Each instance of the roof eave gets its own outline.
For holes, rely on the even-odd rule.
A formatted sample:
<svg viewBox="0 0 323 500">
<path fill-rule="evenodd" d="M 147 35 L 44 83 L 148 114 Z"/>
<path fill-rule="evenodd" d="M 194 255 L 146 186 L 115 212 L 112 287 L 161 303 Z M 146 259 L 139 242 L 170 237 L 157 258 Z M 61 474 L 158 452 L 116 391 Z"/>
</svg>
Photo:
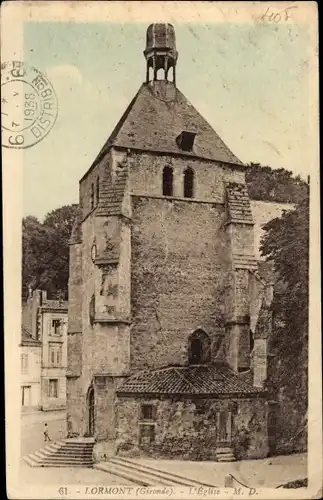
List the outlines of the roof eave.
<svg viewBox="0 0 323 500">
<path fill-rule="evenodd" d="M 137 392 L 123 391 L 119 390 L 121 391 L 117 391 L 117 396 L 126 397 L 166 397 L 164 398 L 179 397 L 189 398 L 220 399 L 232 398 L 239 399 L 244 399 L 264 397 L 268 396 L 268 391 L 264 390 L 257 391 L 248 393 L 249 392 L 238 392 L 216 393 L 192 393 L 170 392 L 151 392 L 147 391 Z"/>
</svg>

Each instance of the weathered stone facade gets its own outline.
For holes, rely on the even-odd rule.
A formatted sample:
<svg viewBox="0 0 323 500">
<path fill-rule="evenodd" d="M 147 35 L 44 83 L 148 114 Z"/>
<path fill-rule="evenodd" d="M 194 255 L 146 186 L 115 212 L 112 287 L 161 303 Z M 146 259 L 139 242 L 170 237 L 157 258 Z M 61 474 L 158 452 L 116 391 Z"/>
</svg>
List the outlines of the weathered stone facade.
<svg viewBox="0 0 323 500">
<path fill-rule="evenodd" d="M 205 399 L 185 398 L 171 399 L 167 397 L 151 398 L 125 398 L 119 401 L 117 408 L 118 429 L 117 440 L 117 453 L 123 456 L 135 456 L 140 454 L 152 457 L 174 458 L 192 460 L 216 460 L 217 456 L 218 439 L 217 432 L 220 413 L 224 413 L 230 419 L 228 423 L 232 437 L 232 446 L 238 448 L 238 437 L 243 426 L 250 436 L 243 451 L 243 458 L 252 459 L 266 456 L 268 452 L 267 441 L 264 437 L 267 433 L 267 405 L 265 399 Z M 140 408 L 144 403 L 156 406 L 156 417 L 152 424 L 155 430 L 155 437 L 152 443 L 140 443 L 140 431 L 148 422 L 140 419 Z"/>
<path fill-rule="evenodd" d="M 71 357 L 67 353 L 67 319 L 68 312 L 67 301 L 62 298 L 50 298 L 44 290 L 35 289 L 31 294 L 23 305 L 22 310 L 22 328 L 31 340 L 25 339 L 24 344 L 29 345 L 36 342 L 39 359 L 38 368 L 33 375 L 34 384 L 29 385 L 35 385 L 36 381 L 36 373 L 38 374 L 37 389 L 31 388 L 32 392 L 37 392 L 36 402 L 32 406 L 45 410 L 62 409 L 66 407 L 66 381 L 67 359 L 69 356 L 69 363 L 72 363 Z M 29 387 L 27 378 L 24 383 L 24 386 Z M 31 369 L 34 363 L 30 360 L 29 365 Z M 29 353 L 32 359 L 35 353 Z M 77 350 L 72 349 L 73 353 Z M 71 344 L 69 348 L 71 352 Z"/>
<path fill-rule="evenodd" d="M 80 213 L 73 230 L 70 243 L 69 312 L 67 387 L 68 427 L 70 435 L 94 435 L 96 458 L 117 453 L 175 456 L 193 459 L 216 459 L 217 446 L 225 444 L 250 458 L 267 456 L 266 338 L 268 322 L 262 321 L 271 283 L 262 277 L 254 252 L 254 223 L 244 177 L 244 166 L 167 77 L 165 69 L 165 80 L 148 81 L 142 86 L 88 172 L 80 181 Z M 167 25 L 153 25 L 158 29 L 167 30 Z"/>
</svg>

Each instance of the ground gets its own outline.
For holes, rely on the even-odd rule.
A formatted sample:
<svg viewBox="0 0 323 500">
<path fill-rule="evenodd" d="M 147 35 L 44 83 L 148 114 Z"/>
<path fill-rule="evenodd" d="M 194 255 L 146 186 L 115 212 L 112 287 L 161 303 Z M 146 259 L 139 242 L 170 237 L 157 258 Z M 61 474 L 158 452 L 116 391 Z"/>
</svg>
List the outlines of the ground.
<svg viewBox="0 0 323 500">
<path fill-rule="evenodd" d="M 141 459 L 137 460 L 138 463 L 150 465 L 154 462 L 153 466 L 158 468 L 163 471 L 175 473 L 209 484 L 220 487 L 224 486 L 225 477 L 230 475 L 234 476 L 235 480 L 234 485 L 237 486 L 236 480 L 248 487 L 271 487 L 275 488 L 291 481 L 303 479 L 307 477 L 307 461 L 306 454 L 292 454 L 294 455 L 273 457 L 267 459 L 251 460 L 244 460 L 231 463 L 221 463 L 209 461 L 203 462 L 198 462 L 174 460 L 148 460 Z"/>
<path fill-rule="evenodd" d="M 233 463 L 197 462 L 174 460 L 150 460 L 138 459 L 140 463 L 150 465 L 164 471 L 172 472 L 216 486 L 223 487 L 225 478 L 232 474 L 236 480 L 249 487 L 276 487 L 284 483 L 307 478 L 307 462 L 305 454 L 295 454 L 288 456 L 274 457 L 262 460 L 246 460 Z M 101 485 L 128 485 L 133 484 L 115 476 L 99 470 L 87 468 L 32 468 L 21 459 L 20 476 L 21 484 L 61 485 L 71 484 L 88 485 L 92 484 Z M 43 433 L 44 423 L 47 422 L 50 436 L 52 440 L 57 440 L 66 436 L 66 415 L 64 411 L 42 413 L 24 414 L 21 418 L 21 425 L 22 457 L 39 449 L 44 446 Z"/>
</svg>

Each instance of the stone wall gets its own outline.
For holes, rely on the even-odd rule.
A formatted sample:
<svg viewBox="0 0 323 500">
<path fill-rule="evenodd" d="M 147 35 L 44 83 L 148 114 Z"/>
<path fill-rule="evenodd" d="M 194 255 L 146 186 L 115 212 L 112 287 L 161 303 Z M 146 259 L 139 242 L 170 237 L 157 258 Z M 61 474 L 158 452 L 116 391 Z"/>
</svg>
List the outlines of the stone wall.
<svg viewBox="0 0 323 500">
<path fill-rule="evenodd" d="M 158 154 L 148 153 L 139 153 L 131 152 L 128 156 L 128 162 L 130 170 L 130 188 L 132 194 L 140 195 L 161 196 L 163 193 L 162 187 L 163 169 L 167 165 L 173 168 L 173 193 L 174 197 L 183 198 L 184 194 L 183 187 L 184 170 L 189 167 L 194 170 L 194 198 L 206 201 L 218 201 L 223 202 L 224 198 L 224 182 L 244 182 L 245 175 L 242 169 L 231 166 L 219 164 L 212 162 L 188 157 L 184 158 Z"/>
<path fill-rule="evenodd" d="M 80 181 L 79 198 L 81 212 L 83 218 L 87 217 L 92 211 L 96 209 L 97 204 L 98 200 L 96 194 L 96 184 L 98 178 L 99 180 L 100 186 L 103 178 L 109 175 L 109 165 L 111 160 L 109 153 L 102 158 L 102 159 L 94 168 L 89 170 L 83 177 Z M 91 200 L 92 184 L 94 185 L 94 207 L 92 208 L 91 204 Z"/>
<path fill-rule="evenodd" d="M 267 407 L 264 399 L 247 399 L 227 400 L 205 399 L 200 400 L 186 399 L 178 399 L 119 397 L 116 406 L 118 424 L 116 445 L 118 454 L 124 456 L 142 456 L 184 459 L 191 460 L 212 460 L 216 459 L 217 439 L 218 413 L 225 412 L 232 417 L 231 429 L 232 445 L 235 452 L 241 458 L 265 458 L 268 452 L 267 437 Z M 146 445 L 140 442 L 140 427 L 146 425 L 154 425 L 154 441 Z M 148 422 L 141 421 L 140 405 L 149 404 L 154 405 L 156 409 L 154 421 Z"/>
<path fill-rule="evenodd" d="M 67 418 L 67 431 L 69 435 L 83 435 L 84 431 L 84 423 L 86 426 L 86 422 L 84 422 L 83 414 L 84 410 L 84 398 L 81 381 L 80 377 L 68 376 L 66 380 Z"/>
<path fill-rule="evenodd" d="M 217 336 L 224 334 L 224 318 L 226 275 L 226 269 L 229 265 L 228 247 L 223 229 L 224 214 L 223 205 L 132 196 L 132 211 L 133 215 L 131 268 L 132 314 L 131 347 L 131 369 L 156 368 L 160 366 L 187 363 L 188 336 L 199 327 L 210 336 L 215 348 Z"/>
<path fill-rule="evenodd" d="M 77 333 L 69 333 L 67 341 L 67 357 L 68 361 L 67 370 L 67 376 L 71 376 L 75 377 L 81 375 L 82 367 L 82 333 L 81 332 Z"/>
</svg>

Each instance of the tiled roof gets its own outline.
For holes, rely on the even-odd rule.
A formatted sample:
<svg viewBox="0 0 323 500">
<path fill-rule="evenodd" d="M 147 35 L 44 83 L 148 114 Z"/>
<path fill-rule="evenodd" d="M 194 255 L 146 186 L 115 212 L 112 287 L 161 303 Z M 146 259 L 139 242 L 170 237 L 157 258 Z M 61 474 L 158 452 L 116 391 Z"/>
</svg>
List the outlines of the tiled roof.
<svg viewBox="0 0 323 500">
<path fill-rule="evenodd" d="M 226 187 L 228 218 L 228 222 L 241 223 L 249 224 L 253 224 L 253 220 L 252 215 L 250 201 L 246 185 L 241 183 L 228 183 Z"/>
<path fill-rule="evenodd" d="M 159 81 L 154 84 L 160 86 L 159 97 L 157 91 L 153 92 L 150 84 L 144 83 L 128 107 L 101 151 L 98 158 L 102 157 L 111 146 L 116 146 L 165 153 L 180 153 L 189 156 L 196 156 L 207 159 L 241 165 L 243 164 L 230 150 L 208 123 L 177 88 L 171 88 L 172 83 Z M 182 151 L 175 139 L 184 131 L 196 133 L 196 137 L 192 151 Z M 161 96 L 165 93 L 174 93 L 174 99 L 166 99 Z M 170 86 L 167 90 L 165 86 Z"/>
<path fill-rule="evenodd" d="M 251 378 L 247 379 L 245 373 L 243 376 L 233 371 L 227 365 L 197 365 L 199 366 L 177 367 L 173 367 L 152 371 L 143 371 L 130 377 L 121 387 L 118 391 L 119 394 L 134 394 L 138 393 L 153 394 L 172 394 L 195 395 L 205 395 L 222 396 L 228 394 L 238 394 L 242 395 L 255 394 L 262 391 L 252 386 Z"/>
</svg>

